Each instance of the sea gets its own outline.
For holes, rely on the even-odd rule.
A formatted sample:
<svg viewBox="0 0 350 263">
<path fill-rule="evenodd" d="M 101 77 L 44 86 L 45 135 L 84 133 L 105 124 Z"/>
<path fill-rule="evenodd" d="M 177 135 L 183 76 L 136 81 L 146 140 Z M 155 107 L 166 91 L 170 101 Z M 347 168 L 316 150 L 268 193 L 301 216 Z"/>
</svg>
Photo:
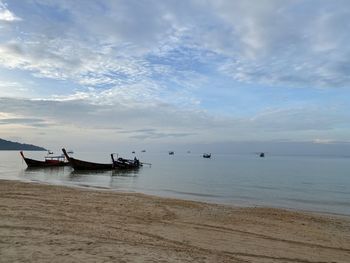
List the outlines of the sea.
<svg viewBox="0 0 350 263">
<path fill-rule="evenodd" d="M 18 151 L 0 151 L 0 179 L 14 180 L 83 188 L 98 189 L 102 191 L 134 192 L 158 196 L 246 207 L 273 207 L 350 216 L 350 157 L 322 156 L 283 156 L 268 154 L 263 158 L 255 154 L 217 154 L 213 153 L 210 159 L 203 158 L 201 153 L 175 152 L 174 156 L 165 152 L 136 152 L 136 156 L 143 162 L 152 164 L 146 165 L 136 171 L 119 172 L 115 171 L 96 171 L 78 172 L 69 167 L 29 169 L 21 158 Z M 89 161 L 110 162 L 110 153 L 96 152 L 73 153 L 75 158 Z M 30 158 L 43 160 L 46 152 L 25 151 L 25 155 Z M 131 153 L 124 157 L 134 158 Z"/>
</svg>

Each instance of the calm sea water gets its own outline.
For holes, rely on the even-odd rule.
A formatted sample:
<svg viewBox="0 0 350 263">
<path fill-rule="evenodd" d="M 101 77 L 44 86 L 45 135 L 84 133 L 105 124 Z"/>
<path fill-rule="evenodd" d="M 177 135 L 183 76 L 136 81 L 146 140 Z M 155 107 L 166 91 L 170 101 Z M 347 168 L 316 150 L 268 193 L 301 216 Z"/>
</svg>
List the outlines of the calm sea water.
<svg viewBox="0 0 350 263">
<path fill-rule="evenodd" d="M 119 173 L 114 171 L 94 172 L 76 172 L 70 167 L 35 169 L 27 169 L 18 152 L 12 151 L 0 151 L 0 179 L 41 182 L 50 184 L 107 189 L 119 191 L 137 192 L 161 196 L 225 204 L 248 206 L 267 206 L 350 215 L 350 158 L 290 156 L 278 156 L 268 155 L 264 158 L 260 158 L 254 155 L 226 155 L 214 154 L 211 159 L 203 159 L 200 154 L 175 153 L 172 157 L 166 153 L 136 153 L 141 161 L 152 163 L 152 167 L 144 166 L 138 171 Z M 103 162 L 109 162 L 109 153 L 76 153 L 75 158 Z M 25 152 L 27 157 L 37 159 L 43 159 L 45 152 Z"/>
</svg>

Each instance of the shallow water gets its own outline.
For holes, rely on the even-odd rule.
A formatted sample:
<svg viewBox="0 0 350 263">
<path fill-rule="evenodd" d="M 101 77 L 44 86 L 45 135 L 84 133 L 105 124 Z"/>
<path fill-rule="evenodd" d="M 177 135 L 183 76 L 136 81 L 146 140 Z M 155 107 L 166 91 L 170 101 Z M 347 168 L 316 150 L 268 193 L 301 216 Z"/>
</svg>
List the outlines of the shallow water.
<svg viewBox="0 0 350 263">
<path fill-rule="evenodd" d="M 69 167 L 48 168 L 40 169 L 27 169 L 18 152 L 14 151 L 0 151 L 0 179 L 42 182 L 52 184 L 145 193 L 161 196 L 218 203 L 247 206 L 269 206 L 341 214 L 350 215 L 350 158 L 299 156 L 278 156 L 268 155 L 264 158 L 260 158 L 255 155 L 227 155 L 213 154 L 211 159 L 203 159 L 200 154 L 175 153 L 172 157 L 166 153 L 136 153 L 141 161 L 152 163 L 151 167 L 146 165 L 137 171 L 125 172 L 108 171 L 78 172 Z M 109 153 L 78 153 L 74 156 L 79 159 L 102 162 L 109 162 Z M 45 152 L 25 152 L 26 156 L 35 159 L 43 159 Z"/>
</svg>

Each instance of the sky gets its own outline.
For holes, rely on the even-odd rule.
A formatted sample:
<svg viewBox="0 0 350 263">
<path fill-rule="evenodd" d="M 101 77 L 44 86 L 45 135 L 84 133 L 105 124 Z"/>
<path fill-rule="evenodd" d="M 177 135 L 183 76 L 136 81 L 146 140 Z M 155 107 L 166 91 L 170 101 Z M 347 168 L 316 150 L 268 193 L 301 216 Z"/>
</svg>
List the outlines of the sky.
<svg viewBox="0 0 350 263">
<path fill-rule="evenodd" d="M 0 0 L 0 138 L 35 144 L 49 148 L 100 149 L 154 145 L 221 145 L 246 142 L 269 143 L 283 142 L 301 144 L 350 144 L 350 2 L 346 0 L 253 0 L 249 1 L 239 0 L 102 0 Z"/>
</svg>

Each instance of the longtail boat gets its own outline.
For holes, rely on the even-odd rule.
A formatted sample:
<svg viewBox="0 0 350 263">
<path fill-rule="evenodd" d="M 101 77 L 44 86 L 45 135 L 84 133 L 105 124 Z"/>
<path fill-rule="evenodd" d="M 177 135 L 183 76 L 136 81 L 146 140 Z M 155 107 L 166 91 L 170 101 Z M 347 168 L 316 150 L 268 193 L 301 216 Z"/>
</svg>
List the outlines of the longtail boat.
<svg viewBox="0 0 350 263">
<path fill-rule="evenodd" d="M 53 167 L 64 166 L 69 165 L 69 163 L 64 156 L 60 155 L 61 156 L 46 156 L 44 161 L 36 160 L 28 158 L 24 156 L 23 151 L 20 151 L 20 154 L 27 165 L 29 167 Z"/>
<path fill-rule="evenodd" d="M 113 163 L 98 163 L 85 161 L 77 159 L 74 158 L 69 156 L 65 149 L 63 148 L 62 150 L 64 155 L 68 161 L 72 168 L 73 168 L 76 170 L 109 170 L 114 169 L 114 167 Z"/>
<path fill-rule="evenodd" d="M 111 158 L 113 163 L 113 167 L 116 169 L 136 169 L 141 167 L 142 165 L 142 163 L 135 157 L 133 160 L 129 159 L 125 159 L 120 157 L 115 160 L 114 158 L 114 154 L 111 154 Z"/>
</svg>

